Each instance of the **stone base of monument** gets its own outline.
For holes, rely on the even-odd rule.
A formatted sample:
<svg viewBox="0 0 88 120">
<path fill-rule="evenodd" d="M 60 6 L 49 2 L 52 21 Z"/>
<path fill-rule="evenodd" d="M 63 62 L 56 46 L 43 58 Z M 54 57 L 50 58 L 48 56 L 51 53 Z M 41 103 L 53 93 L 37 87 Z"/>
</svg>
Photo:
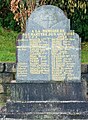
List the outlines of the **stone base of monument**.
<svg viewBox="0 0 88 120">
<path fill-rule="evenodd" d="M 12 83 L 11 86 L 11 99 L 9 102 L 8 101 L 6 106 L 7 108 L 7 117 L 12 118 L 27 118 L 31 120 L 41 120 L 39 119 L 46 120 L 68 120 L 72 119 L 76 120 L 80 119 L 85 120 L 83 119 L 88 119 L 88 103 L 86 99 L 86 95 L 85 92 L 86 88 L 85 87 L 84 82 L 46 82 L 39 83 L 33 82 L 29 82 L 31 83 Z"/>
<path fill-rule="evenodd" d="M 62 118 L 66 117 L 70 119 L 85 119 L 87 118 L 88 120 L 88 102 L 84 101 L 51 101 L 53 102 L 49 101 L 30 101 L 26 103 L 16 102 L 17 103 L 12 102 L 14 103 L 7 103 L 8 112 L 11 114 L 9 114 L 10 118 L 12 116 L 13 118 L 13 116 L 17 118 L 25 114 L 25 117 L 27 117 L 31 119 L 35 120 L 35 118 L 40 120 L 42 117 L 43 119 L 44 120 L 59 120 L 56 118 L 62 117 Z"/>
</svg>

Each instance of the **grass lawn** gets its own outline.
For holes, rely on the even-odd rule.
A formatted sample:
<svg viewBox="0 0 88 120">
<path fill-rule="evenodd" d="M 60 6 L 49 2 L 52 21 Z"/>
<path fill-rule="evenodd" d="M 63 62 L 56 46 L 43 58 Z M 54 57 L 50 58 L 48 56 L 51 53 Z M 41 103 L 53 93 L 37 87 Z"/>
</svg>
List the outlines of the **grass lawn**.
<svg viewBox="0 0 88 120">
<path fill-rule="evenodd" d="M 18 33 L 16 32 L 6 30 L 0 27 L 0 62 L 16 62 L 16 39 L 18 35 Z M 82 44 L 81 59 L 82 63 L 88 63 L 88 43 L 86 42 L 85 42 L 83 43 Z"/>
<path fill-rule="evenodd" d="M 81 49 L 82 47 L 81 54 L 81 62 L 84 63 L 88 63 L 88 42 L 84 42 L 83 44 L 82 42 Z"/>
<path fill-rule="evenodd" d="M 15 62 L 16 60 L 16 40 L 18 33 L 16 32 L 10 31 L 3 29 L 0 27 L 0 62 Z"/>
<path fill-rule="evenodd" d="M 81 55 L 81 62 L 84 63 L 88 63 L 88 51 L 86 51 L 82 50 Z"/>
</svg>

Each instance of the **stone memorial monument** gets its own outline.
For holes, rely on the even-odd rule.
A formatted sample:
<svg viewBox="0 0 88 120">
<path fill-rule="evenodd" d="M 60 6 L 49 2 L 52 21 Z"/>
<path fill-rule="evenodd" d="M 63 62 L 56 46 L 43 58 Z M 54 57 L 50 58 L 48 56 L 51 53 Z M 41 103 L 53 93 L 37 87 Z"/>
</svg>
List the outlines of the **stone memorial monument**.
<svg viewBox="0 0 88 120">
<path fill-rule="evenodd" d="M 30 17 L 27 22 L 25 35 L 24 33 L 22 36 L 22 39 L 18 39 L 17 44 L 17 82 L 22 82 L 39 81 L 80 81 L 81 79 L 81 73 L 80 60 L 81 62 L 80 55 L 80 39 L 78 35 L 71 30 L 70 29 L 70 21 L 65 15 L 62 10 L 58 9 L 57 7 L 51 6 L 42 6 L 44 7 L 40 7 L 35 11 L 34 11 Z"/>
<path fill-rule="evenodd" d="M 7 103 L 7 106 L 8 112 L 19 113 L 23 112 L 30 113 L 28 117 L 34 120 L 41 119 L 45 120 L 45 118 L 48 120 L 48 119 L 53 120 L 59 120 L 59 117 L 62 116 L 62 119 L 65 120 L 64 118 L 68 119 L 73 118 L 77 119 L 82 118 L 82 113 L 88 112 L 88 104 L 86 101 L 85 90 L 85 86 L 81 80 L 81 61 L 80 54 L 81 46 L 80 48 L 81 43 L 81 39 L 80 39 L 78 34 L 77 34 L 72 30 L 70 28 L 70 21 L 66 16 L 61 9 L 51 5 L 43 5 L 35 10 L 28 19 L 26 25 L 26 33 L 22 34 L 21 38 L 17 40 L 17 65 L 16 82 L 14 86 L 14 83 L 12 84 L 11 101 Z M 87 117 L 86 116 L 85 113 L 84 116 L 83 117 Z"/>
</svg>

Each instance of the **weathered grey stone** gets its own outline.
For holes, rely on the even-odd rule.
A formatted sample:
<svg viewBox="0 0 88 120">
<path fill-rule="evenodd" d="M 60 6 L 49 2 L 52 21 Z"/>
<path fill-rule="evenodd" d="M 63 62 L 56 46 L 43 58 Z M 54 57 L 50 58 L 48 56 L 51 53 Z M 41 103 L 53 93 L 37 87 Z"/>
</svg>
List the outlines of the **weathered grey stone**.
<svg viewBox="0 0 88 120">
<path fill-rule="evenodd" d="M 51 5 L 45 5 L 38 8 L 32 13 L 27 22 L 26 26 L 26 30 L 25 34 L 22 35 L 22 39 L 18 39 L 17 46 L 17 74 L 16 78 L 17 82 L 28 82 L 37 80 L 42 81 L 67 81 L 81 81 L 81 77 L 80 54 L 80 39 L 78 35 L 71 30 L 70 29 L 70 21 L 65 15 L 61 9 Z"/>
<path fill-rule="evenodd" d="M 5 68 L 6 66 L 5 71 L 6 72 L 16 72 L 16 63 L 5 63 Z"/>
<path fill-rule="evenodd" d="M 3 87 L 0 83 L 0 93 L 4 93 Z"/>
<path fill-rule="evenodd" d="M 81 73 L 88 73 L 88 64 L 81 64 Z"/>
<path fill-rule="evenodd" d="M 3 72 L 3 63 L 0 63 L 0 72 Z"/>
<path fill-rule="evenodd" d="M 2 83 L 3 79 L 3 73 L 0 73 L 0 83 Z"/>
<path fill-rule="evenodd" d="M 88 74 L 82 74 L 82 78 L 80 79 L 87 81 L 88 81 Z"/>
<path fill-rule="evenodd" d="M 4 83 L 9 82 L 9 83 L 13 80 L 15 80 L 15 72 L 10 72 L 12 73 L 8 72 L 2 72 L 4 73 L 0 73 L 0 83 L 6 82 Z"/>
<path fill-rule="evenodd" d="M 3 92 L 1 95 L 0 93 L 0 103 L 2 103 L 6 102 L 6 96 Z"/>
<path fill-rule="evenodd" d="M 3 73 L 3 82 L 6 83 L 10 83 L 11 81 L 12 79 L 13 81 L 13 73 Z"/>
</svg>

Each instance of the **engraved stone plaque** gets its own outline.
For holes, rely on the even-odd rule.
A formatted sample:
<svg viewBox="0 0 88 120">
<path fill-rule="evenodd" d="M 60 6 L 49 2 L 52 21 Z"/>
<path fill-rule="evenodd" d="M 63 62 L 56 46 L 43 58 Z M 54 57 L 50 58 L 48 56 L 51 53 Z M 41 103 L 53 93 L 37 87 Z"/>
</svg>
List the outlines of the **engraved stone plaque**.
<svg viewBox="0 0 88 120">
<path fill-rule="evenodd" d="M 70 21 L 65 15 L 61 9 L 51 5 L 45 5 L 36 9 L 31 15 L 28 19 L 26 25 L 26 31 L 23 35 L 22 33 L 22 38 L 17 40 L 17 73 L 16 78 L 17 82 L 21 82 L 40 81 L 80 81 L 81 75 L 81 71 L 80 60 L 81 62 L 80 55 L 80 41 L 81 41 L 78 35 L 72 30 L 70 30 Z"/>
</svg>

